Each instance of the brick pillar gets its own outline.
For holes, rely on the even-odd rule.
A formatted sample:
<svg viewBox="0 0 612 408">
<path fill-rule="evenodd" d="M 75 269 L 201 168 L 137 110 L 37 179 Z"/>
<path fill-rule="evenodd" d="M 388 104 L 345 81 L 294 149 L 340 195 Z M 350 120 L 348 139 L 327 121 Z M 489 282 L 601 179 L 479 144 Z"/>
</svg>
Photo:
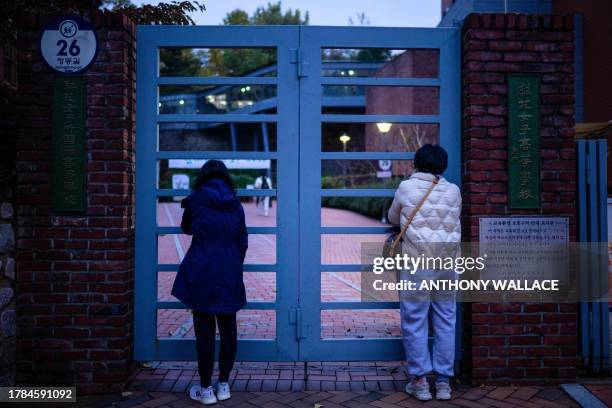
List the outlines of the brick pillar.
<svg viewBox="0 0 612 408">
<path fill-rule="evenodd" d="M 463 164 L 464 234 L 466 240 L 478 241 L 480 216 L 549 215 L 570 217 L 570 238 L 575 241 L 577 196 L 574 130 L 573 22 L 572 16 L 472 14 L 464 20 L 462 46 L 462 73 L 463 125 L 462 142 Z M 559 382 L 576 376 L 577 354 L 577 308 L 575 304 L 480 304 L 471 304 L 471 338 L 467 343 L 471 348 L 471 373 L 475 383 L 534 383 Z M 510 210 L 507 205 L 507 151 L 507 73 L 537 74 L 541 76 L 541 210 Z"/>
<path fill-rule="evenodd" d="M 96 61 L 85 74 L 87 101 L 86 133 L 87 153 L 87 207 L 85 213 L 53 213 L 51 207 L 51 82 L 53 75 L 42 60 L 38 48 L 39 32 L 48 19 L 36 16 L 24 16 L 18 24 L 18 88 L 17 111 L 18 130 L 17 153 L 17 300 L 18 332 L 17 383 L 23 385 L 75 384 L 81 394 L 120 390 L 132 371 L 134 257 L 134 154 L 135 120 L 135 25 L 124 16 L 109 12 L 99 12 L 88 16 L 98 32 L 98 51 Z"/>
<path fill-rule="evenodd" d="M 14 385 L 15 376 L 16 314 L 14 297 L 15 263 L 14 255 L 15 243 L 15 216 L 14 207 L 15 155 L 16 132 L 15 125 L 15 105 L 14 105 L 16 86 L 14 79 L 15 61 L 11 59 L 0 62 L 0 72 L 4 77 L 13 78 L 10 82 L 6 81 L 0 84 L 2 96 L 0 100 L 0 386 L 7 386 Z M 6 45 L 6 55 L 14 55 L 14 49 L 12 45 Z"/>
</svg>

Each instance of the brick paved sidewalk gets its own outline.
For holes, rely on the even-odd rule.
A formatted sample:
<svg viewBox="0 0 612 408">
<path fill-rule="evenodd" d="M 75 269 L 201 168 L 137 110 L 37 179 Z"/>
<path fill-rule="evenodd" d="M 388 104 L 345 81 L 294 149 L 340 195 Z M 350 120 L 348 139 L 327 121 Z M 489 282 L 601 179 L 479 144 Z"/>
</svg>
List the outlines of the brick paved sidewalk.
<svg viewBox="0 0 612 408">
<path fill-rule="evenodd" d="M 479 408 L 492 407 L 501 408 L 522 407 L 526 408 L 571 407 L 579 406 L 557 387 L 500 387 L 485 386 L 455 390 L 452 401 L 432 401 L 425 403 L 417 401 L 402 392 L 394 392 L 372 391 L 368 392 L 330 391 L 263 392 L 232 392 L 232 399 L 213 405 L 217 407 L 312 408 L 329 408 L 348 407 L 352 408 L 425 407 L 470 407 Z M 126 395 L 111 395 L 99 397 L 87 397 L 79 400 L 76 407 L 90 407 L 151 408 L 158 407 L 165 408 L 202 407 L 202 405 L 190 400 L 186 393 L 134 391 L 125 393 Z"/>
<path fill-rule="evenodd" d="M 303 363 L 237 363 L 231 379 L 233 396 L 230 400 L 214 405 L 219 407 L 322 408 L 350 407 L 357 408 L 418 407 L 472 407 L 476 408 L 493 407 L 501 408 L 522 407 L 527 408 L 550 407 L 576 407 L 580 406 L 558 387 L 539 387 L 535 386 L 507 387 L 482 386 L 472 387 L 453 383 L 454 392 L 452 401 L 431 401 L 423 404 L 402 392 L 407 378 L 398 362 L 355 362 L 347 363 L 327 362 L 309 363 L 305 377 Z M 168 363 L 164 362 L 142 370 L 136 376 L 123 395 L 119 394 L 81 398 L 76 405 L 84 407 L 114 407 L 127 408 L 132 407 L 163 408 L 202 407 L 188 398 L 187 391 L 190 386 L 199 382 L 195 362 Z M 612 385 L 599 385 L 600 391 L 606 387 L 612 390 Z"/>
</svg>

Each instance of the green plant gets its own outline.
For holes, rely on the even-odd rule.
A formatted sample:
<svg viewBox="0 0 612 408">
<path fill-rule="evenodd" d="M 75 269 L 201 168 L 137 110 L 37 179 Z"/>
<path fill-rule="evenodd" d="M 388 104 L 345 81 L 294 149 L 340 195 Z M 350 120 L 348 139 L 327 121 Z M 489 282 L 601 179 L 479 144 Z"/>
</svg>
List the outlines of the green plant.
<svg viewBox="0 0 612 408">
<path fill-rule="evenodd" d="M 343 209 L 356 212 L 372 218 L 380 219 L 385 215 L 393 200 L 393 197 L 323 197 L 321 204 L 324 207 Z M 378 183 L 373 183 L 359 186 L 362 188 L 380 188 L 395 189 L 403 179 L 397 177 L 386 179 Z M 322 179 L 322 188 L 342 188 L 342 182 L 338 176 L 324 176 Z"/>
</svg>

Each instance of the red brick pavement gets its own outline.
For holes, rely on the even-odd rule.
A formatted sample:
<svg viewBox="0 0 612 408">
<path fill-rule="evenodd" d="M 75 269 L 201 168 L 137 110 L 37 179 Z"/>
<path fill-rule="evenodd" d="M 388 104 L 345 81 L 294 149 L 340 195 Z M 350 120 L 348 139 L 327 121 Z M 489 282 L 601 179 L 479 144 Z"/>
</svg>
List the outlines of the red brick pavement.
<svg viewBox="0 0 612 408">
<path fill-rule="evenodd" d="M 403 393 L 406 379 L 399 362 L 310 362 L 305 374 L 303 363 L 238 363 L 231 377 L 232 399 L 215 405 L 221 407 L 255 407 L 278 408 L 282 407 L 307 408 L 320 407 L 324 408 L 347 407 L 357 408 L 376 407 L 382 408 L 395 407 L 469 407 L 478 408 L 489 407 L 506 408 L 575 407 L 579 406 L 558 387 L 539 387 L 535 386 L 509 387 L 480 386 L 472 387 L 454 384 L 453 400 L 449 401 L 431 401 L 423 404 Z M 190 400 L 187 394 L 188 389 L 198 382 L 195 363 L 172 363 L 168 362 L 140 371 L 123 394 L 80 398 L 76 406 L 123 407 L 200 407 L 201 405 Z M 598 385 L 599 390 L 610 392 L 612 385 Z"/>
<path fill-rule="evenodd" d="M 321 337 L 326 338 L 375 338 L 400 336 L 398 310 L 340 310 L 322 310 Z M 335 264 L 343 264 L 360 263 L 360 242 L 385 238 L 381 235 L 352 234 L 354 235 L 327 235 L 322 237 L 322 263 Z M 321 278 L 321 300 L 325 302 L 334 301 L 360 301 L 360 277 L 358 273 L 344 272 L 323 272 Z M 275 339 L 275 310 L 243 310 L 238 313 L 239 338 L 244 339 Z M 190 314 L 187 310 L 160 310 L 158 314 L 157 335 L 161 337 L 189 337 L 193 336 Z M 276 297 L 276 281 L 274 272 L 246 272 L 244 278 L 248 300 L 252 302 L 259 301 L 274 301 Z M 252 234 L 249 240 L 249 249 L 245 262 L 255 264 L 275 264 L 276 237 L 272 235 Z M 323 226 L 382 226 L 381 222 L 350 211 L 327 208 L 322 208 Z M 159 250 L 158 259 L 160 263 L 178 263 L 190 245 L 191 237 L 184 235 L 164 235 L 159 238 Z M 176 226 L 180 224 L 182 213 L 179 203 L 159 203 L 157 213 L 158 226 Z M 268 217 L 261 216 L 253 203 L 244 203 L 246 217 L 248 226 L 276 226 L 276 202 L 273 206 Z M 159 272 L 158 277 L 158 300 L 175 300 L 170 294 L 175 272 Z"/>
</svg>

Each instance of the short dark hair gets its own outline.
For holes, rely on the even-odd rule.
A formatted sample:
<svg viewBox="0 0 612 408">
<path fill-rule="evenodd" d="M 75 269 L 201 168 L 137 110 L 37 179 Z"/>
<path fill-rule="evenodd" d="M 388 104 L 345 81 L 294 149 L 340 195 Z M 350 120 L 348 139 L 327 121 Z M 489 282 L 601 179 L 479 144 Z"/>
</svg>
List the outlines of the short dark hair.
<svg viewBox="0 0 612 408">
<path fill-rule="evenodd" d="M 417 171 L 437 175 L 441 175 L 446 170 L 448 163 L 448 154 L 440 145 L 425 144 L 417 150 L 414 159 L 414 164 L 417 170 Z"/>
<path fill-rule="evenodd" d="M 236 192 L 236 187 L 234 182 L 227 168 L 223 162 L 219 160 L 207 160 L 205 164 L 202 166 L 194 184 L 194 190 L 197 190 L 209 181 L 213 179 L 220 179 L 224 181 L 230 188 Z"/>
</svg>

